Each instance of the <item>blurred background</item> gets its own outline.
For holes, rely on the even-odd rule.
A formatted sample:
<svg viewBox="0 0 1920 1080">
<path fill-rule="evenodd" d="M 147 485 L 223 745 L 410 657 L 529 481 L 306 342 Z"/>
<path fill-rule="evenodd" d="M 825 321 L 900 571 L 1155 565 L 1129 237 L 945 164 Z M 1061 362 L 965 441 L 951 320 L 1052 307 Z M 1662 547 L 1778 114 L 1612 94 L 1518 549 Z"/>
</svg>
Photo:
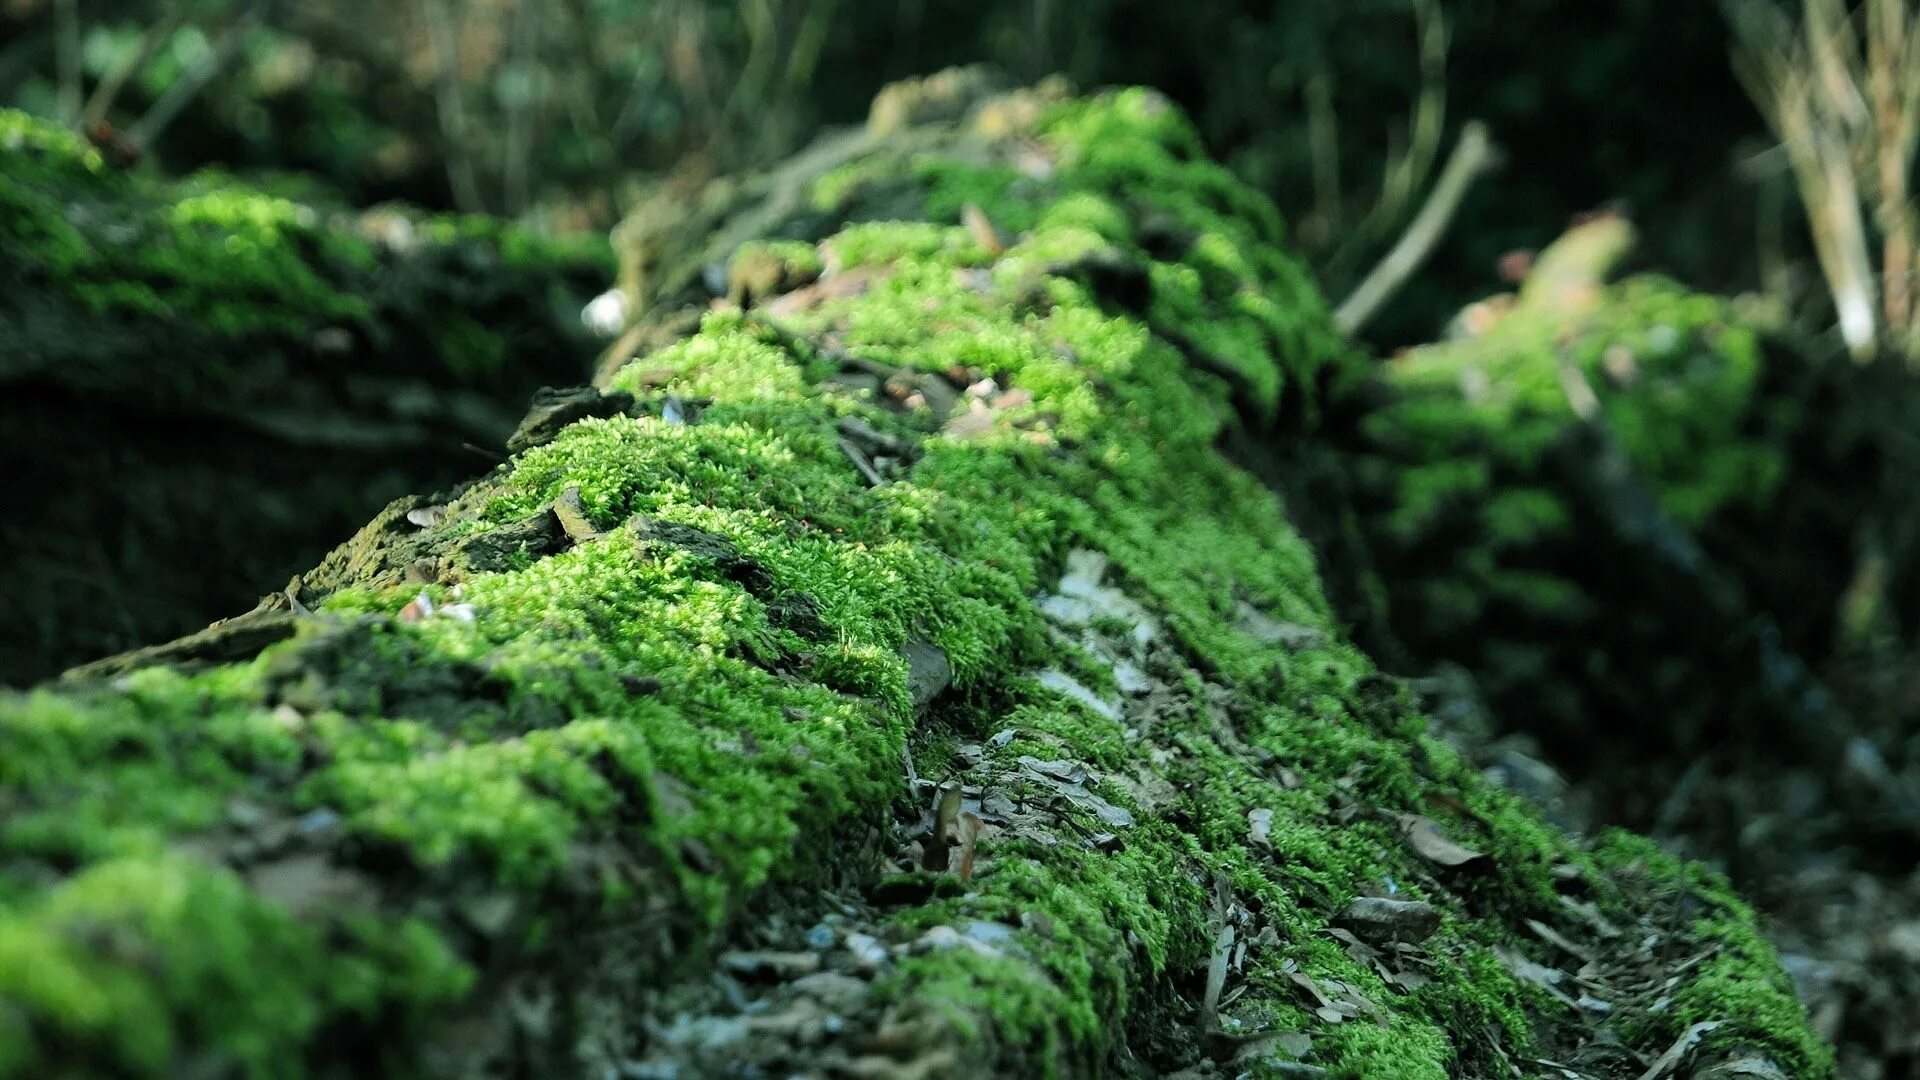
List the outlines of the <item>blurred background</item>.
<svg viewBox="0 0 1920 1080">
<path fill-rule="evenodd" d="M 1626 208 L 1643 228 L 1642 256 L 1703 288 L 1730 290 L 1760 285 L 1759 243 L 1791 243 L 1802 231 L 1781 224 L 1792 182 L 1785 163 L 1766 159 L 1765 125 L 1731 66 L 1729 22 L 1714 4 L 1635 0 L 1461 2 L 1361 0 L 1163 4 L 1137 0 L 997 0 L 961 5 L 894 0 L 402 0 L 374 5 L 326 0 L 2 0 L 0 21 L 0 101 L 121 143 L 170 173 L 215 164 L 246 173 L 297 173 L 302 193 L 360 205 L 398 199 L 429 208 L 532 216 L 554 229 L 604 229 L 650 184 L 735 170 L 780 157 L 824 126 L 857 123 L 884 82 L 958 63 L 988 61 L 1022 82 L 1059 71 L 1083 86 L 1136 82 L 1166 90 L 1192 114 L 1217 155 L 1276 200 L 1333 297 L 1343 296 L 1407 225 L 1466 121 L 1484 120 L 1506 157 L 1500 181 L 1470 192 L 1427 272 L 1367 329 L 1383 345 L 1431 339 L 1454 309 L 1493 286 L 1499 255 L 1549 241 L 1575 215 L 1608 203 Z"/>
</svg>

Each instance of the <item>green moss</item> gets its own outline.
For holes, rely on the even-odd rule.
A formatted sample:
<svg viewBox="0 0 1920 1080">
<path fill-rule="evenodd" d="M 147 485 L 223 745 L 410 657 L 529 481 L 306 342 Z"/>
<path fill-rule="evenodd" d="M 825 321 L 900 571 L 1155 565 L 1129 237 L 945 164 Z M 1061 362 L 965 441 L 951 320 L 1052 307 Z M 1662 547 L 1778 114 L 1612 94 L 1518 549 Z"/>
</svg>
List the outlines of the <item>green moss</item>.
<svg viewBox="0 0 1920 1080">
<path fill-rule="evenodd" d="M 1458 663 L 1474 673 L 1497 716 L 1523 718 L 1557 759 L 1626 765 L 1626 757 L 1681 757 L 1740 701 L 1756 715 L 1777 715 L 1783 693 L 1767 681 L 1748 627 L 1772 619 L 1789 650 L 1819 656 L 1847 571 L 1786 573 L 1781 550 L 1845 548 L 1851 528 L 1817 490 L 1828 470 L 1828 440 L 1809 423 L 1810 363 L 1802 352 L 1732 303 L 1653 276 L 1603 287 L 1589 282 L 1576 308 L 1525 299 L 1483 333 L 1411 351 L 1382 367 L 1383 405 L 1364 416 L 1365 449 L 1346 463 L 1358 480 L 1360 515 L 1391 608 L 1369 642 L 1378 649 L 1403 648 L 1414 664 Z M 1620 595 L 1645 599 L 1623 608 Z"/>
<path fill-rule="evenodd" d="M 722 932 L 779 886 L 879 876 L 871 843 L 908 795 L 903 757 L 992 779 L 1045 813 L 1040 828 L 982 839 L 970 881 L 880 914 L 888 940 L 919 945 L 875 991 L 888 1016 L 929 1016 L 1013 1073 L 1094 1074 L 1153 996 L 1205 977 L 1218 902 L 1270 931 L 1249 954 L 1233 1024 L 1312 1026 L 1314 1061 L 1343 1076 L 1470 1074 L 1559 1020 L 1489 957 L 1524 918 L 1557 918 L 1551 866 L 1586 863 L 1578 849 L 1422 737 L 1425 723 L 1336 629 L 1311 555 L 1275 497 L 1215 449 L 1243 413 L 1311 416 L 1309 387 L 1349 357 L 1280 239 L 1273 209 L 1200 159 L 1192 129 L 1158 98 L 1131 90 L 1057 108 L 1039 123 L 1052 178 L 1028 184 L 970 163 L 950 178 L 997 223 L 1033 223 L 998 256 L 967 229 L 946 221 L 857 224 L 821 244 L 823 270 L 865 278 L 780 312 L 712 312 L 691 338 L 634 361 L 608 381 L 638 399 L 631 414 L 578 421 L 457 494 L 424 529 L 389 514 L 332 563 L 354 567 L 296 635 L 249 661 L 0 699 L 0 763 L 16 745 L 42 767 L 0 779 L 0 802 L 22 816 L 98 804 L 82 830 L 0 843 L 0 924 L 49 945 L 35 987 L 109 979 L 139 1005 L 102 1022 L 73 993 L 0 996 L 29 1034 L 0 1050 L 14 1074 L 84 1067 L 159 1074 L 214 1039 L 247 1039 L 292 1076 L 346 1046 L 387 1046 L 386 1068 L 405 1072 L 424 1039 L 383 1018 L 437 1015 L 468 985 L 467 1017 L 509 1008 L 496 990 L 537 969 L 558 995 L 593 995 L 594 1034 L 557 1033 L 567 1052 L 637 1039 L 649 989 L 699 970 Z M 115 858 L 175 859 L 202 848 L 237 911 L 210 956 L 145 964 L 94 944 L 58 917 Z M 1415 993 L 1397 989 L 1330 935 L 1349 900 L 1380 893 L 1432 900 L 1443 925 L 1424 946 L 1442 975 Z M 1398 839 L 1400 814 L 1421 814 L 1502 861 L 1483 881 L 1448 881 Z M 480 536 L 526 534 L 559 501 L 569 510 L 514 566 L 461 569 L 441 557 Z M 1330 1022 L 1302 1009 L 1297 975 L 1364 994 L 1383 1019 Z M 229 1020 L 206 1012 L 244 989 L 229 958 L 250 958 L 284 984 Z M 1110 605 L 1103 620 L 1048 616 L 1065 568 Z M 951 686 L 921 707 L 906 650 L 922 642 L 945 654 Z M 154 888 L 119 895 L 111 923 L 162 926 L 174 893 Z M 271 886 L 295 858 L 337 890 L 308 907 Z M 1144 209 L 1195 233 L 1172 247 L 1126 227 Z M 1152 694 L 1119 693 L 1118 655 L 1152 670 Z M 1092 768 L 1064 792 L 1022 757 Z M 1732 970 L 1702 997 L 1729 1002 L 1755 973 Z M 1004 730 L 966 764 L 929 755 Z M 920 398 L 850 379 L 880 369 Z M 938 188 L 942 170 L 924 158 L 910 175 Z M 1272 812 L 1264 843 L 1248 838 L 1254 812 Z M 980 730 L 921 731 L 933 714 Z M 442 580 L 406 584 L 423 562 Z M 265 843 L 292 824 L 293 847 Z"/>
<path fill-rule="evenodd" d="M 1671 1008 L 1649 1015 L 1653 1036 L 1671 1041 L 1695 1023 L 1716 1022 L 1721 1025 L 1706 1037 L 1709 1045 L 1765 1044 L 1790 1075 L 1829 1075 L 1834 1065 L 1833 1050 L 1804 1025 L 1804 1012 L 1773 948 L 1758 931 L 1751 907 L 1738 897 L 1723 876 L 1699 864 L 1682 861 L 1642 837 L 1616 830 L 1605 835 L 1595 853 L 1598 864 L 1617 872 L 1655 894 L 1655 903 L 1691 914 L 1690 933 L 1669 949 L 1699 966 L 1699 974 L 1674 992 Z"/>
<path fill-rule="evenodd" d="M 1524 476 L 1579 421 L 1561 371 L 1570 366 L 1595 393 L 1602 419 L 1669 513 L 1690 528 L 1735 504 L 1767 501 L 1782 478 L 1781 446 L 1765 434 L 1779 429 L 1778 404 L 1760 394 L 1764 372 L 1757 336 L 1725 300 L 1688 291 L 1669 281 L 1648 276 L 1610 287 L 1587 316 L 1571 324 L 1562 311 L 1520 308 L 1482 336 L 1417 350 L 1390 366 L 1390 382 L 1405 400 L 1369 420 L 1380 440 L 1436 461 L 1460 456 L 1496 471 L 1504 498 L 1511 477 Z M 1461 486 L 1417 473 L 1409 476 L 1402 494 L 1407 503 L 1430 507 Z"/>
<path fill-rule="evenodd" d="M 84 140 L 15 112 L 0 112 L 0 319 L 10 344 L 0 357 L 0 470 L 19 477 L 18 511 L 0 523 L 0 586 L 16 613 L 0 630 L 0 681 L 20 684 L 107 653 L 153 643 L 234 613 L 311 561 L 389 497 L 462 479 L 475 461 L 462 444 L 499 445 L 537 386 L 583 382 L 593 346 L 579 320 L 580 306 L 606 284 L 612 253 L 601 237 L 545 237 L 520 226 L 476 217 L 431 217 L 389 208 L 363 213 L 301 201 L 214 171 L 174 180 L 108 166 Z"/>
</svg>

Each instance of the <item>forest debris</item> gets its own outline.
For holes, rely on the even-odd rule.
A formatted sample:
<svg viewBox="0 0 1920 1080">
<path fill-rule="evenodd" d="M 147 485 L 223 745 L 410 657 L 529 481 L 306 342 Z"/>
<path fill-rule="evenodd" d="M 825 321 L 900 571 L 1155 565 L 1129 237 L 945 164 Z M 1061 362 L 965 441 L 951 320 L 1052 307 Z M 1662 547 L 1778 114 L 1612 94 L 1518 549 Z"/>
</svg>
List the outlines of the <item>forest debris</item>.
<svg viewBox="0 0 1920 1080">
<path fill-rule="evenodd" d="M 1006 250 L 1006 244 L 984 211 L 975 203 L 969 202 L 963 205 L 961 212 L 962 223 L 972 238 L 991 256 L 997 257 Z"/>
<path fill-rule="evenodd" d="M 1200 1029 L 1203 1035 L 1218 1028 L 1218 1009 L 1227 974 L 1236 934 L 1231 922 L 1223 922 L 1216 933 L 1199 1014 Z"/>
<path fill-rule="evenodd" d="M 813 308 L 826 300 L 849 299 L 859 296 L 872 287 L 877 275 L 872 268 L 859 267 L 829 274 L 812 284 L 779 294 L 759 306 L 760 311 L 775 317 L 790 315 Z"/>
<path fill-rule="evenodd" d="M 1763 1057 L 1748 1055 L 1724 1063 L 1718 1064 L 1695 1074 L 1703 1080 L 1714 1080 L 1718 1078 L 1746 1078 L 1750 1080 L 1790 1080 L 1789 1075 L 1779 1065 Z"/>
<path fill-rule="evenodd" d="M 1272 845 L 1270 835 L 1275 811 L 1265 808 L 1248 811 L 1249 839 L 1251 843 L 1270 849 Z"/>
<path fill-rule="evenodd" d="M 611 391 L 603 393 L 590 385 L 564 388 L 541 387 L 535 394 L 528 412 L 505 444 L 509 453 L 517 453 L 550 442 L 565 427 L 581 419 L 611 417 L 626 414 L 634 405 L 634 397 L 625 391 Z"/>
<path fill-rule="evenodd" d="M 1095 815 L 1102 823 L 1114 828 L 1126 828 L 1134 825 L 1134 818 L 1130 812 L 1109 802 L 1086 788 L 1089 775 L 1083 765 L 1068 761 L 1046 761 L 1030 756 L 1022 756 L 1019 760 L 1023 768 L 1057 792 Z"/>
<path fill-rule="evenodd" d="M 870 452 L 901 456 L 906 448 L 901 440 L 894 436 L 880 431 L 858 416 L 848 415 L 839 418 L 835 425 L 841 434 Z"/>
<path fill-rule="evenodd" d="M 373 902 L 378 895 L 377 885 L 365 875 L 341 868 L 329 856 L 319 853 L 300 853 L 265 862 L 247 872 L 247 882 L 264 899 L 283 906 L 296 916 L 312 915 L 333 908 Z"/>
<path fill-rule="evenodd" d="M 886 480 L 877 470 L 874 464 L 865 451 L 849 438 L 843 436 L 836 440 L 842 452 L 853 464 L 870 486 L 879 487 L 886 485 Z"/>
<path fill-rule="evenodd" d="M 1337 980 L 1317 980 L 1303 972 L 1295 970 L 1288 973 L 1290 981 L 1310 995 L 1318 1003 L 1313 1012 L 1328 1024 L 1336 1024 L 1365 1015 L 1384 1019 L 1377 1006 L 1352 986 Z"/>
<path fill-rule="evenodd" d="M 1036 678 L 1040 685 L 1063 695 L 1083 705 L 1101 717 L 1110 721 L 1118 721 L 1121 717 L 1121 711 L 1117 706 L 1100 697 L 1078 680 L 1057 669 L 1049 668 L 1039 673 Z"/>
<path fill-rule="evenodd" d="M 1070 627 L 1085 627 L 1102 615 L 1122 621 L 1132 627 L 1131 642 L 1136 650 L 1143 650 L 1160 635 L 1158 621 L 1148 610 L 1119 589 L 1101 584 L 1109 565 L 1105 554 L 1088 549 L 1074 549 L 1067 554 L 1067 570 L 1051 594 L 1040 598 L 1041 612 L 1057 622 Z"/>
<path fill-rule="evenodd" d="M 1442 919 L 1439 910 L 1430 903 L 1375 897 L 1359 897 L 1352 901 L 1336 918 L 1336 923 L 1349 929 L 1370 942 L 1400 941 L 1418 944 L 1438 930 Z"/>
<path fill-rule="evenodd" d="M 1242 1062 L 1264 1054 L 1271 1048 L 1298 1059 L 1312 1050 L 1312 1037 L 1305 1032 L 1277 1029 L 1243 1032 L 1215 1029 L 1203 1033 L 1202 1042 L 1207 1054 L 1217 1062 L 1228 1063 Z M 1330 1075 L 1324 1069 L 1294 1061 L 1267 1060 L 1261 1064 L 1265 1073 L 1281 1077 L 1318 1078 Z M 1190 1075 L 1184 1072 L 1175 1076 Z"/>
<path fill-rule="evenodd" d="M 1497 945 L 1494 951 L 1502 966 L 1515 978 L 1539 988 L 1569 1008 L 1578 1008 L 1578 1003 L 1559 987 L 1568 977 L 1567 972 L 1537 963 L 1515 950 Z"/>
<path fill-rule="evenodd" d="M 1327 634 L 1316 628 L 1275 618 L 1242 601 L 1238 605 L 1237 628 L 1265 643 L 1276 644 L 1295 651 L 1319 647 L 1327 643 Z"/>
<path fill-rule="evenodd" d="M 585 506 L 578 485 L 568 485 L 551 505 L 551 512 L 568 538 L 578 545 L 598 539 L 603 535 L 592 523 Z"/>
<path fill-rule="evenodd" d="M 1073 784 L 1083 783 L 1088 775 L 1084 765 L 1067 759 L 1044 760 L 1029 756 L 1024 756 L 1019 759 L 1021 765 L 1029 770 L 1054 779 Z"/>
<path fill-rule="evenodd" d="M 1411 848 L 1424 859 L 1439 866 L 1454 868 L 1489 865 L 1492 861 L 1484 854 L 1451 841 L 1431 819 L 1418 815 L 1404 814 L 1399 815 L 1404 837 Z"/>
<path fill-rule="evenodd" d="M 922 868 L 939 872 L 953 872 L 964 884 L 972 875 L 975 845 L 983 826 L 981 816 L 964 810 L 964 792 L 959 782 L 949 781 L 937 789 L 933 810 L 931 833 L 922 846 Z"/>
<path fill-rule="evenodd" d="M 944 424 L 943 431 L 947 434 L 963 438 L 970 438 L 983 435 L 994 429 L 994 413 L 979 397 L 968 398 L 967 410 L 952 417 Z"/>
<path fill-rule="evenodd" d="M 1637 1080 L 1659 1080 L 1674 1071 L 1682 1060 L 1700 1041 L 1705 1035 L 1723 1025 L 1726 1021 L 1702 1021 L 1690 1026 Z"/>
<path fill-rule="evenodd" d="M 821 966 L 821 958 L 816 952 L 800 951 L 735 951 L 724 954 L 719 961 L 726 970 L 746 978 L 771 982 L 785 982 L 817 972 Z"/>
<path fill-rule="evenodd" d="M 1549 926 L 1537 920 L 1527 919 L 1524 923 L 1529 929 L 1543 940 L 1586 962 L 1593 962 L 1595 957 L 1592 951 L 1575 943 Z"/>
</svg>

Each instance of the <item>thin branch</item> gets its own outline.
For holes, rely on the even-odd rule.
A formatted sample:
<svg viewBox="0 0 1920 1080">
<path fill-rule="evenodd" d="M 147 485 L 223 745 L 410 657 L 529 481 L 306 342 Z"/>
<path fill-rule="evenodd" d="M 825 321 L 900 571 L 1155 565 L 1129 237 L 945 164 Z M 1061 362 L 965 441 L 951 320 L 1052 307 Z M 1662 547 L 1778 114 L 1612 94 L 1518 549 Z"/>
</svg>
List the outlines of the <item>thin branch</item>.
<svg viewBox="0 0 1920 1080">
<path fill-rule="evenodd" d="M 506 102 L 506 128 L 502 151 L 506 213 L 522 213 L 530 202 L 533 134 L 533 106 L 540 89 L 539 82 L 545 72 L 535 57 L 537 28 L 534 0 L 517 0 L 513 17 L 512 40 L 508 53 L 508 62 L 515 77 L 514 97 Z"/>
<path fill-rule="evenodd" d="M 1424 205 L 1396 244 L 1335 311 L 1335 321 L 1346 334 L 1357 333 L 1420 267 L 1447 229 L 1467 191 L 1476 180 L 1498 164 L 1500 155 L 1483 123 L 1469 121 Z"/>
<path fill-rule="evenodd" d="M 1312 173 L 1317 241 L 1323 242 L 1338 231 L 1342 200 L 1338 138 L 1338 118 L 1333 101 L 1331 73 L 1325 63 L 1316 63 L 1306 79 L 1305 92 L 1310 155 L 1313 163 Z"/>
<path fill-rule="evenodd" d="M 473 166 L 459 76 L 459 37 L 448 0 L 429 0 L 422 7 L 434 56 L 436 79 L 436 108 L 447 160 L 446 165 L 450 185 L 456 205 L 463 211 L 479 212 L 484 210 Z"/>
<path fill-rule="evenodd" d="M 122 59 L 94 89 L 81 112 L 78 126 L 83 130 L 90 129 L 105 119 L 114 102 L 125 85 L 135 74 L 146 69 L 162 46 L 180 25 L 185 15 L 183 8 L 176 7 L 169 10 L 158 20 L 147 27 L 137 48 Z"/>
<path fill-rule="evenodd" d="M 239 18 L 229 25 L 213 48 L 195 65 L 180 76 L 125 133 L 132 146 L 143 148 L 151 146 L 193 100 L 236 56 L 251 31 L 263 24 L 273 0 L 253 0 Z"/>
<path fill-rule="evenodd" d="M 72 126 L 80 115 L 82 87 L 80 32 L 80 20 L 77 0 L 56 0 L 55 7 L 56 25 L 55 60 L 58 85 L 56 102 L 57 114 L 61 123 Z"/>
<path fill-rule="evenodd" d="M 1437 0 L 1416 0 L 1413 8 L 1420 51 L 1421 84 L 1409 123 L 1408 146 L 1404 152 L 1390 149 L 1379 192 L 1373 206 L 1346 229 L 1342 241 L 1323 262 L 1323 269 L 1328 280 L 1344 280 L 1358 259 L 1402 221 L 1402 216 L 1427 180 L 1442 145 L 1447 105 L 1446 72 L 1450 33 Z"/>
</svg>

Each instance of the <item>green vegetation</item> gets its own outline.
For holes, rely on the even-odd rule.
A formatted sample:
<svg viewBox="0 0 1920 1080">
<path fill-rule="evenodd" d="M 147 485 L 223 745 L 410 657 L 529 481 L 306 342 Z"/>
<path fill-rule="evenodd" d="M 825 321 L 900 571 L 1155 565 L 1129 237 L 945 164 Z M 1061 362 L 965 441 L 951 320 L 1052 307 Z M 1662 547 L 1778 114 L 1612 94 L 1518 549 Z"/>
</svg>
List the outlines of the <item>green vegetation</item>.
<svg viewBox="0 0 1920 1080">
<path fill-rule="evenodd" d="M 15 508 L 0 525 L 0 583 L 13 615 L 0 631 L 0 681 L 24 682 L 107 652 L 152 643 L 246 608 L 261 590 L 305 565 L 385 500 L 418 486 L 452 482 L 473 469 L 462 442 L 498 446 L 534 387 L 583 379 L 591 350 L 577 313 L 610 273 L 610 253 L 599 239 L 551 239 L 483 218 L 422 216 L 388 208 L 363 214 L 294 200 L 210 171 L 173 182 L 115 168 L 81 138 L 16 112 L 0 111 L 0 324 L 8 344 L 0 360 L 0 468 L 16 481 Z"/>
<path fill-rule="evenodd" d="M 1647 757 L 1685 762 L 1720 738 L 1735 715 L 1755 731 L 1818 722 L 1793 665 L 1822 661 L 1835 650 L 1842 601 L 1855 575 L 1854 538 L 1874 496 L 1874 468 L 1863 462 L 1847 423 L 1831 421 L 1817 403 L 1864 395 L 1871 374 L 1829 365 L 1764 312 L 1646 275 L 1608 285 L 1603 275 L 1625 250 L 1601 236 L 1615 230 L 1604 219 L 1548 249 L 1519 295 L 1482 304 L 1462 318 L 1492 323 L 1479 333 L 1409 351 L 1384 365 L 1380 404 L 1365 411 L 1361 452 L 1348 460 L 1373 561 L 1365 571 L 1386 600 L 1364 640 L 1378 652 L 1422 669 L 1447 660 L 1471 670 L 1497 717 L 1518 719 L 1554 753 L 1602 774 Z M 1661 788 L 1636 769 L 1619 772 L 1624 820 L 1644 821 Z M 1599 265 L 1579 269 L 1581 248 L 1597 245 Z"/>
<path fill-rule="evenodd" d="M 1187 122 L 1159 95 L 1133 89 L 1081 100 L 1019 94 L 939 128 L 905 164 L 882 147 L 848 157 L 808 192 L 849 218 L 916 185 L 925 220 L 856 223 L 816 245 L 759 249 L 780 268 L 674 345 L 613 360 L 605 408 L 437 502 L 399 501 L 278 601 L 224 631 L 282 638 L 255 655 L 110 669 L 0 700 L 0 1075 L 606 1073 L 656 1031 L 655 1055 L 747 1059 L 789 1044 L 676 1042 L 669 1012 L 734 937 L 800 922 L 823 891 L 851 885 L 873 898 L 862 917 L 885 952 L 834 1039 L 1008 1075 L 1091 1074 L 1124 1044 L 1170 1065 L 1209 1052 L 1263 1070 L 1295 1054 L 1339 1077 L 1489 1075 L 1513 1054 L 1572 1053 L 1611 1037 L 1650 1060 L 1699 1017 L 1729 1021 L 1706 1044 L 1754 1048 L 1797 1077 L 1831 1071 L 1746 911 L 1691 867 L 1610 847 L 1588 854 L 1433 739 L 1399 687 L 1338 634 L 1310 552 L 1273 494 L 1216 448 L 1240 424 L 1311 434 L 1325 385 L 1363 378 L 1266 203 L 1204 160 Z M 1521 974 L 1555 959 L 1526 920 L 1590 943 L 1609 919 L 1703 959 L 1671 966 L 1673 1007 L 1661 1007 L 1606 954 L 1591 977 L 1620 991 L 1604 1023 Z M 992 823 L 944 875 L 898 850 L 928 791 L 908 782 L 919 775 L 966 784 Z M 1395 949 L 1350 914 L 1357 898 L 1430 904 Z M 1194 1016 L 1211 966 L 1243 990 Z"/>
</svg>

